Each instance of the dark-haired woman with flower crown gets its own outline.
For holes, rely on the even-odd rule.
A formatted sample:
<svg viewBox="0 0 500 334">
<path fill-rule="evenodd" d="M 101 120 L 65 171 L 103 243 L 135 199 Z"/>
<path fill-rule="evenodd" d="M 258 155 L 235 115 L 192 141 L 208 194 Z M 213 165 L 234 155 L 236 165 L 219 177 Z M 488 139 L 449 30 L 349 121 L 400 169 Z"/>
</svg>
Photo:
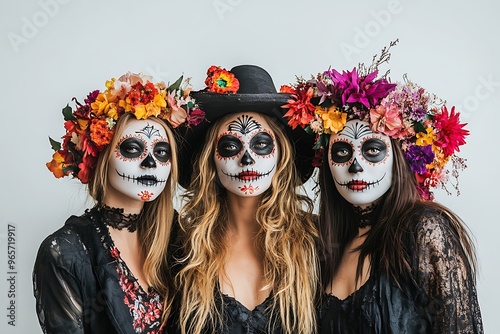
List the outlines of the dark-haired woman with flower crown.
<svg viewBox="0 0 500 334">
<path fill-rule="evenodd" d="M 345 333 L 483 333 L 482 323 L 475 285 L 476 263 L 473 244 L 462 221 L 450 210 L 432 201 L 430 188 L 445 184 L 448 177 L 455 177 L 464 162 L 454 154 L 468 133 L 459 122 L 459 114 L 439 104 L 437 99 L 422 88 L 408 81 L 396 85 L 383 78 L 377 78 L 377 71 L 368 71 L 363 67 L 342 73 L 333 70 L 324 72 L 313 81 L 301 81 L 294 87 L 296 100 L 289 103 L 287 116 L 297 125 L 308 126 L 318 134 L 317 147 L 323 149 L 323 162 L 320 168 L 319 181 L 321 191 L 319 228 L 320 232 L 321 280 L 323 292 L 318 313 L 319 334 Z M 309 120 L 302 123 L 297 114 L 302 111 L 294 106 L 312 104 Z M 450 159 L 453 163 L 453 172 L 447 173 L 446 164 Z M 306 91 L 315 92 L 307 97 Z"/>
<path fill-rule="evenodd" d="M 294 131 L 287 127 L 280 108 L 290 96 L 286 94 L 277 93 L 270 75 L 262 68 L 251 65 L 240 65 L 228 71 L 215 66 L 208 69 L 207 90 L 192 93 L 206 114 L 206 120 L 194 129 L 186 129 L 180 151 L 180 184 L 187 188 L 187 201 L 180 212 L 180 219 L 183 253 L 180 270 L 176 280 L 179 284 L 179 309 L 178 320 L 174 321 L 182 334 L 300 333 L 305 334 L 315 333 L 315 317 L 314 298 L 317 290 L 316 241 L 317 234 L 313 219 L 311 201 L 296 190 L 312 174 L 311 166 L 313 138 L 299 128 Z"/>
<path fill-rule="evenodd" d="M 80 216 L 71 216 L 62 227 L 44 240 L 39 249 L 33 273 L 34 294 L 39 322 L 44 333 L 163 333 L 171 306 L 172 284 L 168 247 L 171 228 L 175 213 L 172 198 L 177 182 L 177 162 L 176 145 L 171 128 L 188 119 L 190 110 L 179 108 L 194 102 L 185 94 L 180 80 L 169 87 L 162 83 L 153 84 L 147 76 L 129 73 L 116 80 L 107 81 L 105 92 L 95 91 L 89 94 L 84 104 L 78 103 L 74 112 L 69 106 L 63 109 L 66 133 L 61 144 L 51 139 L 55 151 L 52 162 L 46 164 L 56 177 L 73 176 L 88 186 L 89 194 L 97 204 Z M 176 106 L 169 105 L 175 100 Z"/>
</svg>

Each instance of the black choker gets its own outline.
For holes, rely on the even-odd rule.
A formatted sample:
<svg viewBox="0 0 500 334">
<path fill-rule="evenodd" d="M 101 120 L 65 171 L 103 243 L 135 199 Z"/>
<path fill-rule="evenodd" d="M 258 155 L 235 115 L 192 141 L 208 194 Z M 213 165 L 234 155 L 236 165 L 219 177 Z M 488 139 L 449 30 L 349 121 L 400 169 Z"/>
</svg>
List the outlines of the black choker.
<svg viewBox="0 0 500 334">
<path fill-rule="evenodd" d="M 122 208 L 115 208 L 102 204 L 94 208 L 95 212 L 100 216 L 100 220 L 106 225 L 116 229 L 121 230 L 125 228 L 130 232 L 136 231 L 140 223 L 140 214 L 124 214 Z"/>
<path fill-rule="evenodd" d="M 368 226 L 371 226 L 373 222 L 373 218 L 375 210 L 375 204 L 371 204 L 371 205 L 365 208 L 362 208 L 354 206 L 354 213 L 355 221 L 357 224 L 358 228 L 364 228 Z"/>
</svg>

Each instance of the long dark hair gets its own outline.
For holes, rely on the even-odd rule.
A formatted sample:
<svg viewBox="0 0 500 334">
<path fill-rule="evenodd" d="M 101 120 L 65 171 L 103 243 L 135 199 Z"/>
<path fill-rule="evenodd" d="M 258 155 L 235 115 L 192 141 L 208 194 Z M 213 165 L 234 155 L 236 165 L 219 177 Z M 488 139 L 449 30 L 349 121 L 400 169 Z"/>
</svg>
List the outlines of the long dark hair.
<svg viewBox="0 0 500 334">
<path fill-rule="evenodd" d="M 381 199 L 376 208 L 374 214 L 375 220 L 364 242 L 358 249 L 360 253 L 356 275 L 356 280 L 360 279 L 365 257 L 370 256 L 372 264 L 376 264 L 388 277 L 392 277 L 398 285 L 407 280 L 412 280 L 410 262 L 405 245 L 408 234 L 415 230 L 411 224 L 415 224 L 422 209 L 428 208 L 446 216 L 450 222 L 450 227 L 457 235 L 472 269 L 475 273 L 476 263 L 473 244 L 467 232 L 465 225 L 458 216 L 445 207 L 437 203 L 425 201 L 419 195 L 415 176 L 407 163 L 399 141 L 391 139 L 394 157 L 392 183 L 391 187 Z M 319 176 L 321 194 L 319 231 L 320 235 L 320 254 L 322 266 L 321 280 L 323 287 L 327 286 L 338 268 L 347 245 L 358 233 L 358 228 L 354 221 L 354 207 L 340 195 L 335 186 L 328 163 L 329 150 L 325 149 L 324 157 Z"/>
</svg>

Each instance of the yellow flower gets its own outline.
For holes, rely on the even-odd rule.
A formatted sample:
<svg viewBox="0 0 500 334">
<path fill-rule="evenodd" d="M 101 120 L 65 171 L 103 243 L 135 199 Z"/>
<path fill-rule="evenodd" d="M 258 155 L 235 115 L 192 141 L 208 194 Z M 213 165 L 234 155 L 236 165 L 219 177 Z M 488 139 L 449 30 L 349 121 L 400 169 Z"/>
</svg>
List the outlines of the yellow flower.
<svg viewBox="0 0 500 334">
<path fill-rule="evenodd" d="M 137 119 L 146 119 L 147 117 L 147 112 L 145 106 L 142 104 L 138 104 L 140 105 L 136 105 L 134 109 L 134 115 L 135 115 Z"/>
<path fill-rule="evenodd" d="M 430 127 L 426 129 L 426 134 L 420 132 L 416 134 L 416 145 L 421 146 L 425 146 L 430 145 L 436 140 L 436 136 L 433 131 L 433 127 Z"/>
<path fill-rule="evenodd" d="M 432 145 L 432 151 L 434 152 L 435 156 L 435 157 L 433 161 L 429 166 L 437 169 L 443 169 L 450 159 L 450 156 L 446 156 L 443 151 L 441 147 L 434 145 Z"/>
<path fill-rule="evenodd" d="M 96 115 L 107 114 L 107 112 L 109 108 L 109 102 L 106 95 L 102 93 L 99 93 L 95 101 L 91 103 L 91 107 L 94 112 Z"/>
<path fill-rule="evenodd" d="M 106 90 L 110 90 L 114 88 L 114 83 L 116 79 L 114 78 L 113 78 L 109 80 L 106 80 L 105 87 L 108 89 Z"/>
<path fill-rule="evenodd" d="M 166 108 L 167 104 L 166 100 L 165 99 L 166 95 L 166 91 L 159 91 L 159 92 L 154 98 L 154 103 L 160 108 Z"/>
<path fill-rule="evenodd" d="M 85 119 L 83 119 L 77 118 L 78 126 L 80 130 L 79 133 L 82 133 L 87 129 L 89 121 Z"/>
<path fill-rule="evenodd" d="M 317 106 L 315 112 L 316 114 L 320 115 L 321 119 L 323 120 L 323 124 L 324 132 L 328 134 L 335 134 L 342 130 L 347 120 L 347 113 L 344 113 L 338 110 L 337 106 L 332 106 L 327 109 Z"/>
<path fill-rule="evenodd" d="M 117 120 L 118 118 L 118 111 L 115 103 L 110 103 L 109 105 L 108 103 L 108 107 L 106 112 L 107 118 L 113 118 L 111 119 Z"/>
<path fill-rule="evenodd" d="M 147 113 L 147 117 L 156 116 L 158 116 L 159 115 L 161 111 L 161 107 L 159 106 L 154 102 L 151 102 L 146 105 L 145 106 Z"/>
</svg>

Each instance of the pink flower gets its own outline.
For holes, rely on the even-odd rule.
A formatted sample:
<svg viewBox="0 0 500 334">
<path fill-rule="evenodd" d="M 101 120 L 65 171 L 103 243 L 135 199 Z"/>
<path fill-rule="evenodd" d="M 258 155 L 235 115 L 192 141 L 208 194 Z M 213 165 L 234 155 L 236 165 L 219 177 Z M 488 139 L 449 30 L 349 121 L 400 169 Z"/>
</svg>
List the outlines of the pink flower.
<svg viewBox="0 0 500 334">
<path fill-rule="evenodd" d="M 378 69 L 364 77 L 360 77 L 355 67 L 352 71 L 343 71 L 342 74 L 333 69 L 324 73 L 329 76 L 337 87 L 342 91 L 342 104 L 351 103 L 361 103 L 367 108 L 376 105 L 392 91 L 396 88 L 396 84 L 391 84 L 385 79 L 379 79 L 374 81 L 378 74 Z"/>
<path fill-rule="evenodd" d="M 167 116 L 168 120 L 174 128 L 175 128 L 183 123 L 187 118 L 187 113 L 182 107 L 178 106 L 177 101 L 175 97 L 175 92 L 171 92 L 166 95 L 166 99 L 170 110 L 171 111 Z"/>
<path fill-rule="evenodd" d="M 194 109 L 196 110 L 192 110 L 189 115 L 189 125 L 194 126 L 196 126 L 200 124 L 205 118 L 205 113 L 203 110 L 199 109 Z"/>
<path fill-rule="evenodd" d="M 434 144 L 442 148 L 445 155 L 450 156 L 456 151 L 460 151 L 458 146 L 465 144 L 465 136 L 469 135 L 469 131 L 462 128 L 468 123 L 459 123 L 459 113 L 455 113 L 455 107 L 452 107 L 450 114 L 445 105 L 440 111 L 434 115 L 435 128 L 437 129 L 437 139 Z"/>
<path fill-rule="evenodd" d="M 375 132 L 382 133 L 388 136 L 393 136 L 399 132 L 403 128 L 403 123 L 400 114 L 400 110 L 394 105 L 386 106 L 379 105 L 370 110 L 370 125 L 371 129 Z"/>
</svg>

